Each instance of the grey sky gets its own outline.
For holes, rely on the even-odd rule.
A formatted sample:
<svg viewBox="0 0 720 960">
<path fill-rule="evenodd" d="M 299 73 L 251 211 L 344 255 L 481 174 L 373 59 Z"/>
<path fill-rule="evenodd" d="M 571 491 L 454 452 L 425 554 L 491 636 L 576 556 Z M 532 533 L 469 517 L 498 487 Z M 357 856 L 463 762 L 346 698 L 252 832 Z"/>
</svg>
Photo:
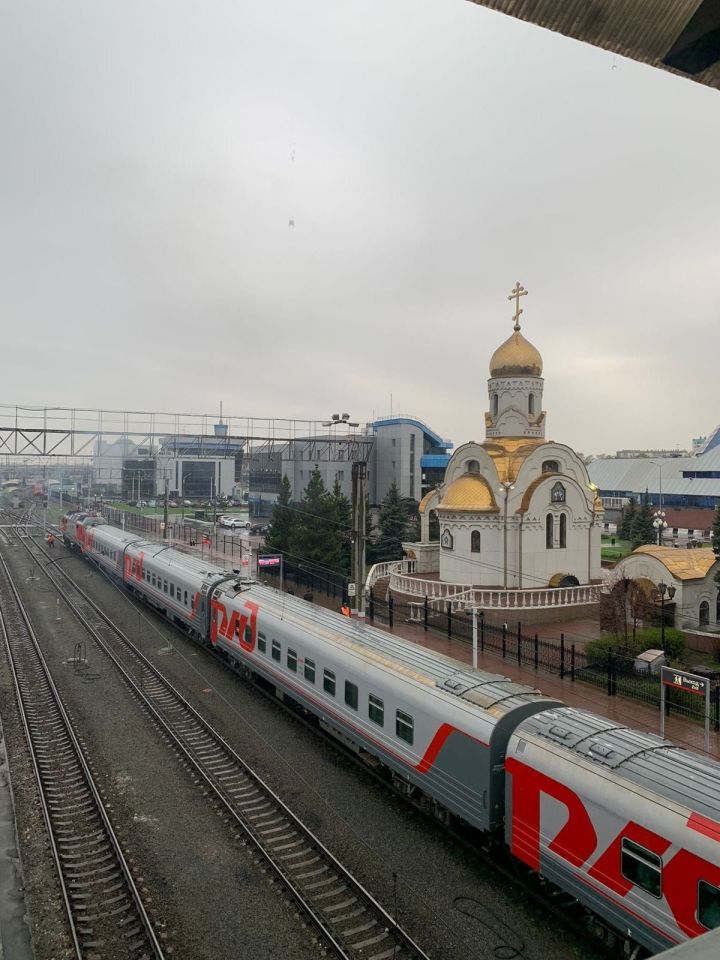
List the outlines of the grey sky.
<svg viewBox="0 0 720 960">
<path fill-rule="evenodd" d="M 591 453 L 629 446 L 682 446 L 720 420 L 716 399 L 720 281 L 719 209 L 720 103 L 719 93 L 457 0 L 389 0 L 367 4 L 342 0 L 250 2 L 0 0 L 0 303 L 3 337 L 0 359 L 0 402 L 193 411 L 225 410 L 238 415 L 320 418 L 344 409 L 361 421 L 390 411 L 415 414 L 456 443 L 483 438 L 489 356 L 513 328 L 507 295 L 517 279 L 527 287 L 523 330 L 544 355 L 549 436 Z"/>
</svg>

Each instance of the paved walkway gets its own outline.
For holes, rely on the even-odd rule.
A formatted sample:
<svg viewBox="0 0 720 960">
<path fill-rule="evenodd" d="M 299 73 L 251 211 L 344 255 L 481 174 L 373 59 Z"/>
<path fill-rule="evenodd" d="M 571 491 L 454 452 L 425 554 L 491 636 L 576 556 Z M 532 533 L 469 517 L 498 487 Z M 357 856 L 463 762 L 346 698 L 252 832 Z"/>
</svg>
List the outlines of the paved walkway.
<svg viewBox="0 0 720 960">
<path fill-rule="evenodd" d="M 564 679 L 550 673 L 525 667 L 518 667 L 516 663 L 489 653 L 478 654 L 478 669 L 503 674 L 517 682 L 540 689 L 547 696 L 556 697 L 568 705 L 596 713 L 630 727 L 659 735 L 660 716 L 658 708 L 646 703 L 619 696 L 610 697 L 598 688 L 581 682 Z M 447 638 L 407 623 L 396 623 L 392 629 L 376 621 L 375 626 L 468 665 L 472 664 L 472 648 L 467 642 Z M 675 743 L 704 753 L 704 729 L 702 724 L 677 716 L 666 717 L 665 735 Z M 720 761 L 720 733 L 710 727 L 710 756 Z"/>
</svg>

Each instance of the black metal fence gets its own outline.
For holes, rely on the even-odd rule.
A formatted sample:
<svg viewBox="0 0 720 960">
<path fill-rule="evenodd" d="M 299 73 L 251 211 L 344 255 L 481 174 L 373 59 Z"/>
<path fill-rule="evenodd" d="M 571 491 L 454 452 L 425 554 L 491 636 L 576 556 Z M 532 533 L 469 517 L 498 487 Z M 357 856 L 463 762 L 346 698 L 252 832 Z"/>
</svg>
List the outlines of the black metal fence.
<svg viewBox="0 0 720 960">
<path fill-rule="evenodd" d="M 524 634 L 520 622 L 500 625 L 486 621 L 484 612 L 480 610 L 478 618 L 478 649 L 481 654 L 489 653 L 521 667 L 549 672 L 571 682 L 581 681 L 604 689 L 610 697 L 618 695 L 652 704 L 660 709 L 661 689 L 659 675 L 636 671 L 634 658 L 612 653 L 602 661 L 594 660 L 561 633 L 556 641 Z M 377 598 L 371 589 L 367 611 L 369 619 L 392 626 L 401 622 L 413 624 L 436 635 L 471 643 L 473 630 L 471 611 L 455 612 L 449 602 L 443 611 L 431 606 L 427 598 L 417 602 L 399 602 L 390 595 L 387 600 Z M 687 692 L 666 689 L 666 713 L 676 713 L 695 720 L 704 720 L 704 700 Z M 711 719 L 716 730 L 720 730 L 720 683 L 715 682 L 711 689 Z"/>
</svg>

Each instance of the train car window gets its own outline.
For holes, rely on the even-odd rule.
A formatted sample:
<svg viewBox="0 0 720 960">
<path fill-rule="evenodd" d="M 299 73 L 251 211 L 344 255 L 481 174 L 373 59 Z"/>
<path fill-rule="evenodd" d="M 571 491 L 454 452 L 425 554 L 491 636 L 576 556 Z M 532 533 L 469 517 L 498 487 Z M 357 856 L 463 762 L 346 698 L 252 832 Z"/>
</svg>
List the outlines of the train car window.
<svg viewBox="0 0 720 960">
<path fill-rule="evenodd" d="M 249 624 L 245 626 L 244 633 L 244 641 L 247 646 L 252 646 L 252 628 Z"/>
<path fill-rule="evenodd" d="M 259 632 L 258 634 L 257 645 L 258 650 L 262 653 L 266 653 L 266 638 L 263 633 Z"/>
<path fill-rule="evenodd" d="M 156 587 L 156 575 L 153 571 L 152 576 L 152 586 Z"/>
<path fill-rule="evenodd" d="M 656 898 L 661 898 L 662 882 L 662 860 L 658 855 L 626 838 L 622 838 L 621 869 L 623 876 L 634 884 L 644 889 Z"/>
<path fill-rule="evenodd" d="M 184 591 L 184 599 L 183 601 L 186 606 L 188 605 L 188 596 L 187 591 Z"/>
<path fill-rule="evenodd" d="M 310 659 L 306 658 L 304 665 L 304 675 L 305 679 L 311 683 L 315 683 L 316 670 L 314 661 Z"/>
<path fill-rule="evenodd" d="M 272 658 L 278 662 L 280 662 L 281 658 L 281 644 L 277 641 L 273 639 L 272 644 L 271 654 Z"/>
<path fill-rule="evenodd" d="M 700 881 L 698 885 L 698 920 L 700 924 L 708 929 L 720 928 L 720 888 L 713 886 L 705 881 Z"/>
<path fill-rule="evenodd" d="M 163 580 L 163 592 L 168 593 L 168 582 L 165 580 Z"/>
<path fill-rule="evenodd" d="M 174 598 L 175 594 L 175 588 L 174 584 L 171 583 L 169 588 L 170 596 Z"/>
<path fill-rule="evenodd" d="M 370 720 L 380 726 L 384 726 L 384 702 L 379 698 L 371 694 L 370 693 L 368 701 L 368 715 Z"/>
<path fill-rule="evenodd" d="M 345 703 L 353 709 L 357 711 L 359 702 L 358 697 L 358 688 L 356 684 L 346 680 L 344 689 Z"/>
<path fill-rule="evenodd" d="M 333 696 L 335 696 L 336 690 L 336 678 L 334 673 L 326 669 L 323 671 L 323 687 L 324 691 Z"/>
<path fill-rule="evenodd" d="M 396 734 L 398 738 L 412 745 L 414 737 L 414 722 L 413 717 L 400 710 L 396 710 Z"/>
<path fill-rule="evenodd" d="M 295 650 L 289 649 L 288 648 L 286 660 L 288 669 L 294 672 L 297 672 L 297 654 Z"/>
</svg>

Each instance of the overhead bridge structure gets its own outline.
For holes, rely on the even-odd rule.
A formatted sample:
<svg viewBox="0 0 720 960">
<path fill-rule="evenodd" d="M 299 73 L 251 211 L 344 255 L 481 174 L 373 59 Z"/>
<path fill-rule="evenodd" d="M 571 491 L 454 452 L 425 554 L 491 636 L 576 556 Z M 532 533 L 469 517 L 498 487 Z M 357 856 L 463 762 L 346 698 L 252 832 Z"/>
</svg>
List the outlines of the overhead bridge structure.
<svg viewBox="0 0 720 960">
<path fill-rule="evenodd" d="M 349 461 L 368 460 L 375 438 L 361 425 L 339 422 L 328 430 L 328 425 L 320 421 L 265 418 L 223 417 L 218 424 L 211 415 L 139 411 L 99 410 L 74 408 L 0 404 L 0 461 L 18 458 L 27 459 L 38 457 L 77 463 L 94 458 L 104 445 L 128 443 L 151 454 L 160 448 L 167 454 L 178 456 L 211 457 L 234 456 L 241 447 L 248 457 L 261 457 L 271 452 L 283 460 L 293 460 L 301 450 L 303 459 L 317 461 Z"/>
</svg>

